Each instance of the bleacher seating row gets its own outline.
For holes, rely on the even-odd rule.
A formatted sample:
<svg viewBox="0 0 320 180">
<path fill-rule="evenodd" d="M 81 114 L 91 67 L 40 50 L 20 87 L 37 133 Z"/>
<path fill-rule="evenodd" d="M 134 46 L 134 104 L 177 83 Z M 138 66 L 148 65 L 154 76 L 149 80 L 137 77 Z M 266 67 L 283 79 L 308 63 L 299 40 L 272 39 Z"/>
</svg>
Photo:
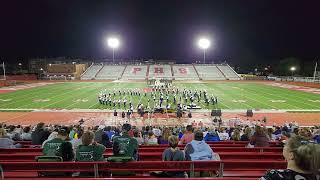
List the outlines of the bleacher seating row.
<svg viewBox="0 0 320 180">
<path fill-rule="evenodd" d="M 90 79 L 109 80 L 121 79 L 126 80 L 140 80 L 157 78 L 161 78 L 179 80 L 240 80 L 240 76 L 227 64 L 213 64 L 207 65 L 198 64 L 194 65 L 182 64 L 167 65 L 169 64 L 149 65 L 130 65 L 126 66 L 122 65 L 108 65 L 94 64 L 88 68 L 86 72 L 81 76 L 81 79 L 86 80 Z"/>
<path fill-rule="evenodd" d="M 100 162 L 35 162 L 36 157 L 42 155 L 42 148 L 26 148 L 0 149 L 0 171 L 3 171 L 0 177 L 7 179 L 14 179 L 18 178 L 25 179 L 31 178 L 44 179 L 51 179 L 37 176 L 39 172 L 91 172 L 94 177 L 99 177 L 99 172 L 109 172 L 108 176 L 103 176 L 108 178 L 113 171 L 131 171 L 137 174 L 129 179 L 138 178 L 138 179 L 145 178 L 152 180 L 150 177 L 150 172 L 155 171 L 187 171 L 192 178 L 195 172 L 204 171 L 209 171 L 218 172 L 220 179 L 256 179 L 260 177 L 269 169 L 280 169 L 285 168 L 286 164 L 282 155 L 282 147 L 277 147 L 280 143 L 275 141 L 269 142 L 271 147 L 251 148 L 244 147 L 249 141 L 223 141 L 219 142 L 208 142 L 213 151 L 219 154 L 221 161 L 162 161 L 162 153 L 169 145 L 139 145 L 139 161 L 135 162 L 120 163 Z M 32 147 L 31 141 L 16 141 L 26 147 Z M 104 154 L 105 158 L 112 156 L 112 148 L 107 148 Z M 111 176 L 115 179 L 121 179 L 121 177 Z M 182 150 L 185 145 L 179 145 Z"/>
<path fill-rule="evenodd" d="M 39 172 L 93 172 L 95 177 L 99 177 L 99 172 L 114 172 L 129 171 L 136 172 L 136 177 L 149 177 L 145 174 L 154 171 L 184 171 L 189 172 L 190 176 L 193 176 L 194 172 L 205 171 L 210 171 L 219 172 L 219 177 L 236 177 L 255 178 L 260 177 L 269 169 L 282 169 L 286 167 L 286 161 L 262 160 L 255 161 L 239 160 L 224 160 L 222 161 L 144 161 L 112 163 L 108 162 L 1 162 L 1 168 L 4 173 L 4 178 L 25 177 L 37 177 Z"/>
</svg>

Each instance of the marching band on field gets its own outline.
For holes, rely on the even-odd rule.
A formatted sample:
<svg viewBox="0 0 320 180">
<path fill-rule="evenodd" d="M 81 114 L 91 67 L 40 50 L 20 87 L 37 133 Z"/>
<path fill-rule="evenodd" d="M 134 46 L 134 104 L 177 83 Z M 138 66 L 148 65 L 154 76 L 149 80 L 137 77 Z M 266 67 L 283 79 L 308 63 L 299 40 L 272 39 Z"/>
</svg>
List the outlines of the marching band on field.
<svg viewBox="0 0 320 180">
<path fill-rule="evenodd" d="M 180 89 L 176 87 L 167 85 L 163 85 L 159 86 L 154 85 L 152 88 L 151 93 L 146 92 L 142 93 L 140 89 L 132 89 L 118 90 L 114 89 L 113 91 L 108 91 L 105 89 L 100 92 L 98 98 L 100 104 L 108 106 L 115 109 L 122 107 L 126 108 L 128 107 L 129 111 L 133 112 L 134 108 L 132 101 L 127 99 L 131 99 L 134 97 L 147 98 L 147 109 L 150 109 L 149 105 L 150 99 L 153 100 L 154 108 L 161 108 L 165 107 L 166 109 L 170 109 L 171 106 L 170 103 L 177 105 L 177 107 L 182 109 L 186 109 L 186 104 L 190 103 L 190 105 L 193 105 L 195 101 L 199 102 L 197 103 L 204 102 L 208 107 L 210 103 L 214 105 L 218 103 L 218 97 L 213 95 L 209 96 L 206 90 L 200 90 Z M 138 104 L 137 109 L 138 111 L 144 108 L 143 104 Z M 185 104 L 184 107 L 180 105 Z M 164 101 L 166 103 L 164 107 Z"/>
</svg>

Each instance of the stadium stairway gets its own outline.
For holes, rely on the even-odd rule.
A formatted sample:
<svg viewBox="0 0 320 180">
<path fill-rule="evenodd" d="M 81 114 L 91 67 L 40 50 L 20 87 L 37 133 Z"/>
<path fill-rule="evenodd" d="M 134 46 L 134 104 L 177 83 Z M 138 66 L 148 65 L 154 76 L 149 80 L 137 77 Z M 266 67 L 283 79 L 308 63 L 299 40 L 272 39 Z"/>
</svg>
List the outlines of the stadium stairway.
<svg viewBox="0 0 320 180">
<path fill-rule="evenodd" d="M 227 80 L 228 80 L 227 76 L 225 74 L 219 67 L 219 66 L 216 65 L 217 68 L 225 78 Z"/>
<path fill-rule="evenodd" d="M 122 79 L 124 72 L 126 71 L 127 65 L 125 65 L 125 67 L 122 72 L 119 79 Z"/>
<path fill-rule="evenodd" d="M 199 80 L 202 80 L 202 78 L 200 77 L 198 72 L 194 64 L 192 64 L 193 67 L 197 75 Z"/>
<path fill-rule="evenodd" d="M 147 67 L 146 80 L 150 79 L 149 78 L 149 75 L 150 65 L 147 65 Z"/>
<path fill-rule="evenodd" d="M 172 64 L 170 65 L 171 69 L 172 79 L 175 80 L 174 71 L 173 69 L 173 65 Z"/>
<path fill-rule="evenodd" d="M 97 72 L 94 77 L 96 78 L 97 76 L 101 71 L 104 67 L 105 65 L 103 63 L 103 65 Z"/>
</svg>

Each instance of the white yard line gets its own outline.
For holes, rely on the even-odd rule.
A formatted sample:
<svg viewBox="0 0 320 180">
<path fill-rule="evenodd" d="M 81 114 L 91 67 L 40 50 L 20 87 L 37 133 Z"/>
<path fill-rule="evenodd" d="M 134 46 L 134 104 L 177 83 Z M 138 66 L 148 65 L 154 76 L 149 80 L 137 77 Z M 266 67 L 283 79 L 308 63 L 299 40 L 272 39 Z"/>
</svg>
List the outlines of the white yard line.
<svg viewBox="0 0 320 180">
<path fill-rule="evenodd" d="M 284 99 L 294 101 L 298 103 L 306 104 L 306 105 L 318 108 L 320 107 L 311 104 L 305 103 L 302 101 L 297 101 L 292 98 L 286 98 L 286 96 L 280 96 L 272 94 L 262 91 L 261 90 L 262 93 L 267 94 L 272 96 L 277 97 L 281 99 Z M 293 106 L 299 109 L 301 109 L 301 107 L 298 107 L 294 105 L 290 104 L 290 106 Z M 252 91 L 257 92 L 257 91 L 252 90 Z M 264 97 L 266 96 L 260 95 Z M 283 94 L 282 92 L 281 94 Z"/>
</svg>

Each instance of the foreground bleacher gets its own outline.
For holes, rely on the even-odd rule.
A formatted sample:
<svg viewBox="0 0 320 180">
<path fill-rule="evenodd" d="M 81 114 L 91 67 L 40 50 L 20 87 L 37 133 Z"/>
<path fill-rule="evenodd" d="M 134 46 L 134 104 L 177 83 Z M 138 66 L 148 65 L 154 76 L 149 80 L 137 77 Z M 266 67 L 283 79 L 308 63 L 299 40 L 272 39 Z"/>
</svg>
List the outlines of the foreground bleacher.
<svg viewBox="0 0 320 180">
<path fill-rule="evenodd" d="M 107 162 L 2 162 L 1 167 L 3 171 L 3 178 L 26 178 L 37 177 L 39 172 L 92 172 L 95 177 L 99 177 L 99 172 L 110 172 L 110 176 L 114 172 L 126 172 L 128 171 L 135 172 L 137 177 L 141 178 L 144 177 L 149 177 L 150 172 L 155 171 L 185 171 L 189 173 L 192 178 L 195 172 L 204 171 L 209 171 L 218 172 L 219 177 L 234 177 L 255 178 L 260 177 L 269 169 L 282 169 L 286 167 L 286 162 L 284 161 L 261 160 L 257 161 L 233 160 L 226 160 L 222 161 L 142 161 L 121 163 Z"/>
<path fill-rule="evenodd" d="M 42 149 L 38 147 L 30 148 L 0 149 L 0 168 L 4 172 L 1 176 L 7 179 L 15 179 L 17 178 L 26 179 L 30 178 L 45 179 L 49 178 L 38 178 L 38 172 L 91 172 L 93 177 L 114 177 L 112 172 L 117 171 L 131 171 L 137 174 L 129 178 L 146 178 L 150 179 L 150 172 L 155 171 L 186 171 L 193 177 L 194 172 L 205 171 L 209 171 L 218 172 L 219 177 L 223 179 L 257 179 L 263 175 L 268 169 L 281 169 L 286 167 L 286 163 L 282 155 L 282 147 L 278 147 L 280 142 L 270 142 L 271 147 L 257 148 L 246 148 L 247 141 L 222 141 L 220 142 L 208 142 L 213 151 L 220 155 L 221 161 L 191 161 L 167 162 L 162 161 L 162 153 L 169 145 L 143 145 L 139 146 L 139 161 L 135 162 L 120 163 L 108 162 L 35 162 L 35 158 L 42 155 Z M 104 154 L 105 158 L 112 156 L 112 148 L 107 148 Z M 19 141 L 18 143 L 22 144 L 26 147 L 32 147 L 31 141 Z M 186 145 L 179 145 L 181 150 Z M 103 174 L 98 172 L 108 172 Z"/>
</svg>

